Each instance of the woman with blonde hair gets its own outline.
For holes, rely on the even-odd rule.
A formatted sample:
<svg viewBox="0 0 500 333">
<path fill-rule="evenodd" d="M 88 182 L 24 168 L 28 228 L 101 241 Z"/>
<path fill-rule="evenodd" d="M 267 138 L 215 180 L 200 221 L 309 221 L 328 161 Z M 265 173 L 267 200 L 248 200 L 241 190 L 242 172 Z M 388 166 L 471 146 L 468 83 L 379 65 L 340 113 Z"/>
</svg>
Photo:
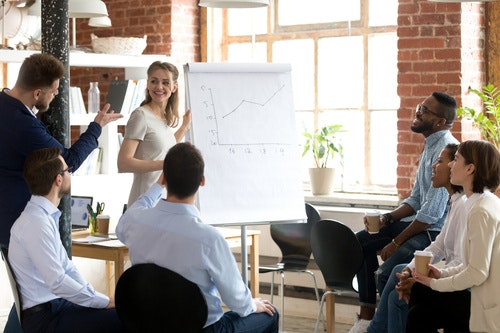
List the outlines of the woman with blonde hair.
<svg viewBox="0 0 500 333">
<path fill-rule="evenodd" d="M 179 73 L 175 66 L 166 62 L 155 61 L 151 64 L 147 72 L 147 87 L 145 99 L 137 109 L 132 112 L 125 129 L 125 136 L 118 155 L 118 166 L 119 172 L 134 172 L 134 178 L 128 202 L 129 206 L 157 180 L 163 167 L 163 161 L 167 152 L 172 146 L 181 141 L 190 127 L 191 119 L 191 114 L 189 110 L 184 114 L 182 122 L 178 130 L 174 133 L 172 129 L 178 126 L 180 118 L 179 113 L 178 79 Z"/>
</svg>

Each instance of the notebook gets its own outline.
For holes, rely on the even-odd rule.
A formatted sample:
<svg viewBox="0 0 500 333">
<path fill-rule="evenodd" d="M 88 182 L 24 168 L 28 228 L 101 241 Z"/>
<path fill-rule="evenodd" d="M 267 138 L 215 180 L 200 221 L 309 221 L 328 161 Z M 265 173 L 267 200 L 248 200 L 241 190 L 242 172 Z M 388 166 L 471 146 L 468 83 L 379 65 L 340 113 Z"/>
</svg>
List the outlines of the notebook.
<svg viewBox="0 0 500 333">
<path fill-rule="evenodd" d="M 71 196 L 71 220 L 72 230 L 87 229 L 89 225 L 87 205 L 92 206 L 93 197 L 85 196 Z"/>
</svg>

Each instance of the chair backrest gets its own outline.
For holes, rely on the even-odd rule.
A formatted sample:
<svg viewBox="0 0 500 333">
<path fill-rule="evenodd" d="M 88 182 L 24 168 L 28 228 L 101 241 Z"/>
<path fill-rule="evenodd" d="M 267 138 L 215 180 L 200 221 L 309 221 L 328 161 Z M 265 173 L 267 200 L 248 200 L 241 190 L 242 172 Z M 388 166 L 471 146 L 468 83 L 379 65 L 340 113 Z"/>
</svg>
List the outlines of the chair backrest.
<svg viewBox="0 0 500 333">
<path fill-rule="evenodd" d="M 312 250 L 311 251 L 310 236 L 311 226 L 320 220 L 320 215 L 317 209 L 307 202 L 305 204 L 307 219 L 307 223 L 287 223 L 271 224 L 270 229 L 271 236 L 282 252 L 282 259 L 281 261 L 284 265 L 285 269 L 305 269 L 309 263 Z"/>
<path fill-rule="evenodd" d="M 120 277 L 117 283 L 115 293 L 115 302 L 117 314 L 129 332 L 180 332 L 193 333 L 201 331 L 207 320 L 208 312 L 206 301 L 201 291 L 197 285 L 178 274 L 166 268 L 151 263 L 135 264 L 125 271 Z"/>
<path fill-rule="evenodd" d="M 14 299 L 16 310 L 19 321 L 22 327 L 22 300 L 18 284 L 17 284 L 14 273 L 10 264 L 8 256 L 8 249 L 4 247 L 1 247 L 1 253 L 4 261 L 12 292 Z"/>
<path fill-rule="evenodd" d="M 357 291 L 353 287 L 352 282 L 354 277 L 360 269 L 363 262 L 363 251 L 361 245 L 353 231 L 348 227 L 342 223 L 334 220 L 323 219 L 313 225 L 311 232 L 311 245 L 314 258 L 324 278 L 326 285 L 331 289 Z"/>
</svg>

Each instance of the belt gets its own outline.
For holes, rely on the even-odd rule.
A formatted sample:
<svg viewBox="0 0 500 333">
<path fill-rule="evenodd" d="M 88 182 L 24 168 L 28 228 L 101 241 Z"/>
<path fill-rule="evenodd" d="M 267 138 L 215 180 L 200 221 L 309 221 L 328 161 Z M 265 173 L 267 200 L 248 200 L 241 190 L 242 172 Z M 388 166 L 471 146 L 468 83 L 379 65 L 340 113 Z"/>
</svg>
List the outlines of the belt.
<svg viewBox="0 0 500 333">
<path fill-rule="evenodd" d="M 43 310 L 47 310 L 51 308 L 51 303 L 49 302 L 45 302 L 47 303 L 42 303 L 37 305 L 30 308 L 28 308 L 22 311 L 22 314 L 24 317 L 29 316 L 33 314 Z"/>
</svg>

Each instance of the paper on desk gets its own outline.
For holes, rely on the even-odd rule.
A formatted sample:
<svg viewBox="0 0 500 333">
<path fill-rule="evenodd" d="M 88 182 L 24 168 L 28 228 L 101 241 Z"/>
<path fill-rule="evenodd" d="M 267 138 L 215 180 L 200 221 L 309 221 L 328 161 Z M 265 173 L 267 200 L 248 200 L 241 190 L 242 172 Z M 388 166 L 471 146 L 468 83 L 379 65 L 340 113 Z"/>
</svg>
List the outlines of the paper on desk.
<svg viewBox="0 0 500 333">
<path fill-rule="evenodd" d="M 90 235 L 85 237 L 79 238 L 73 238 L 72 241 L 75 242 L 89 243 L 102 242 L 107 240 L 108 238 L 93 236 Z"/>
<path fill-rule="evenodd" d="M 98 246 L 116 247 L 126 246 L 121 242 L 121 241 L 117 239 L 112 239 L 114 240 L 108 240 L 101 242 L 99 242 Z"/>
</svg>

